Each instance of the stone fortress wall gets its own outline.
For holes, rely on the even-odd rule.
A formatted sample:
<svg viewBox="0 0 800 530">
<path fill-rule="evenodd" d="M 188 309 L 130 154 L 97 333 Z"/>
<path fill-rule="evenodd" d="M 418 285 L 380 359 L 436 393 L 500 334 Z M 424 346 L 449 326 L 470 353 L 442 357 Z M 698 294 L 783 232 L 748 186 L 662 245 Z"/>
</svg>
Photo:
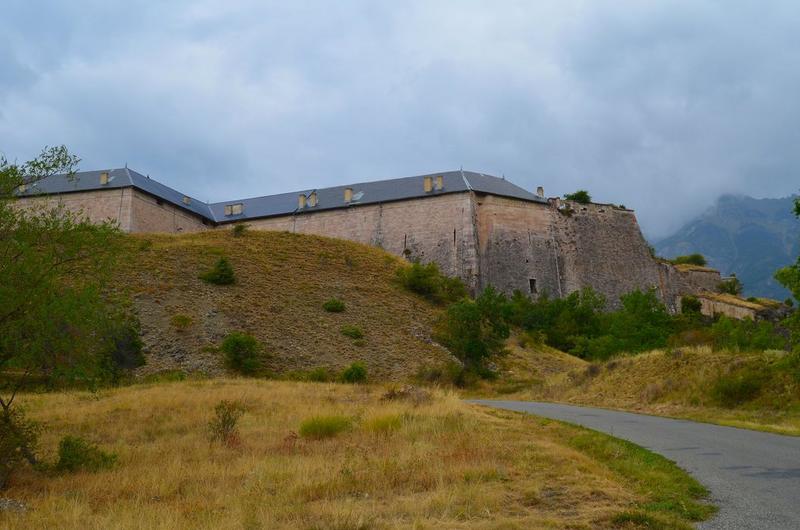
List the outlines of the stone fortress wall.
<svg viewBox="0 0 800 530">
<path fill-rule="evenodd" d="M 715 291 L 721 277 L 717 271 L 683 271 L 654 259 L 642 234 L 633 211 L 611 205 L 589 204 L 585 205 L 553 199 L 548 202 L 534 202 L 469 191 L 375 204 L 357 205 L 314 212 L 305 211 L 292 214 L 245 221 L 252 229 L 286 231 L 336 237 L 381 247 L 391 253 L 422 262 L 436 262 L 445 274 L 462 278 L 471 290 L 476 291 L 491 285 L 508 294 L 518 290 L 536 297 L 546 292 L 555 297 L 562 297 L 584 287 L 591 287 L 605 296 L 610 307 L 618 307 L 620 296 L 635 289 L 655 288 L 661 298 L 672 311 L 678 310 L 681 296 L 705 289 Z M 73 211 L 80 211 L 92 221 L 117 220 L 124 231 L 177 233 L 229 228 L 228 223 L 215 225 L 193 213 L 131 187 L 25 198 L 19 201 L 24 208 L 43 202 L 51 206 L 58 203 Z"/>
</svg>

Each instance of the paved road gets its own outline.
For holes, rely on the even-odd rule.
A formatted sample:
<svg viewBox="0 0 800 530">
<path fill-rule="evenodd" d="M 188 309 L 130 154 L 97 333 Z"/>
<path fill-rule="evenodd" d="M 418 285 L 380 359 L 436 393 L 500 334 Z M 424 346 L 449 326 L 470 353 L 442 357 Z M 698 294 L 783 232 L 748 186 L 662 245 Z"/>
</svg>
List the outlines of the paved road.
<svg viewBox="0 0 800 530">
<path fill-rule="evenodd" d="M 721 509 L 716 517 L 700 525 L 703 529 L 752 529 L 765 530 L 800 529 L 800 438 L 681 420 L 593 408 L 547 403 L 511 401 L 474 400 L 473 403 L 524 412 L 577 424 L 631 441 L 669 458 L 690 473 L 710 490 L 712 501 Z"/>
</svg>

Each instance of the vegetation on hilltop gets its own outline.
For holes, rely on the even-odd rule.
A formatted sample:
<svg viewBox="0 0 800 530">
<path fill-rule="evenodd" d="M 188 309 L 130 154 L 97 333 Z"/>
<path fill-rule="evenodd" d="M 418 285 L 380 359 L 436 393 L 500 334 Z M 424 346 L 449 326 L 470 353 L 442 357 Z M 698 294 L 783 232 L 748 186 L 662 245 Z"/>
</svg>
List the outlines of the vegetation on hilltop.
<svg viewBox="0 0 800 530">
<path fill-rule="evenodd" d="M 580 204 L 587 204 L 591 203 L 592 198 L 588 191 L 584 190 L 579 190 L 573 193 L 569 193 L 564 195 L 564 199 L 576 202 Z"/>
<path fill-rule="evenodd" d="M 694 253 L 688 255 L 678 256 L 672 259 L 668 260 L 671 263 L 677 265 L 693 265 L 703 267 L 707 265 L 707 260 L 702 254 L 698 253 Z"/>
</svg>

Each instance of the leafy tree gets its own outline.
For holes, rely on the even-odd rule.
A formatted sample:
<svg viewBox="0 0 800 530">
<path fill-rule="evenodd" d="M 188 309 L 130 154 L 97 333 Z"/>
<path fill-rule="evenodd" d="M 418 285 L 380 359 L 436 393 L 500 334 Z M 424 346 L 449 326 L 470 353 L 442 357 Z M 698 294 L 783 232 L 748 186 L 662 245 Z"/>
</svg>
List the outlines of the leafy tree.
<svg viewBox="0 0 800 530">
<path fill-rule="evenodd" d="M 800 301 L 800 258 L 799 256 L 797 262 L 793 265 L 782 268 L 776 272 L 775 277 L 781 284 L 789 290 L 796 301 Z M 784 322 L 791 332 L 793 346 L 796 351 L 796 355 L 800 356 L 800 311 L 794 311 Z M 800 217 L 800 199 L 796 199 L 794 211 L 796 216 Z"/>
<path fill-rule="evenodd" d="M 489 285 L 475 300 L 465 298 L 450 305 L 437 327 L 437 339 L 450 349 L 456 357 L 460 359 L 468 369 L 480 370 L 489 358 L 503 353 L 505 341 L 509 336 L 510 330 L 508 322 L 509 310 L 508 299 Z"/>
<path fill-rule="evenodd" d="M 569 194 L 565 194 L 564 197 L 567 200 L 574 201 L 581 204 L 587 204 L 591 203 L 591 196 L 588 191 L 584 190 L 580 190 Z"/>
<path fill-rule="evenodd" d="M 113 222 L 94 224 L 78 214 L 72 213 L 60 206 L 53 206 L 44 200 L 23 206 L 17 202 L 18 191 L 33 190 L 39 181 L 57 173 L 71 174 L 79 161 L 63 147 L 46 148 L 35 160 L 20 165 L 0 157 L 0 417 L 4 430 L 21 442 L 17 450 L 30 462 L 34 462 L 32 431 L 13 407 L 18 391 L 33 377 L 54 384 L 68 379 L 86 381 L 103 376 L 104 363 L 117 348 L 119 313 L 103 289 L 122 248 L 119 230 Z"/>
</svg>

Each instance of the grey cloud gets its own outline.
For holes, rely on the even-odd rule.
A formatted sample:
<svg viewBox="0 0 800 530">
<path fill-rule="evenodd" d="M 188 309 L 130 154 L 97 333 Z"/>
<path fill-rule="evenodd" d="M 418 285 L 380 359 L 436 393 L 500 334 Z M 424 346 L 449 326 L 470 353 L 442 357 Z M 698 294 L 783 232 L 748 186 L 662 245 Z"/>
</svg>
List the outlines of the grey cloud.
<svg viewBox="0 0 800 530">
<path fill-rule="evenodd" d="M 215 1 L 56 2 L 12 0 L 0 26 L 0 149 L 20 159 L 34 155 L 43 144 L 65 143 L 83 158 L 85 168 L 127 164 L 201 198 L 222 199 L 284 191 L 289 189 L 463 167 L 504 175 L 531 190 L 541 183 L 551 195 L 587 187 L 598 199 L 634 206 L 647 233 L 656 236 L 667 233 L 725 192 L 780 196 L 797 190 L 800 70 L 796 69 L 800 8 L 792 2 L 581 2 L 406 2 L 402 3 Z"/>
</svg>

